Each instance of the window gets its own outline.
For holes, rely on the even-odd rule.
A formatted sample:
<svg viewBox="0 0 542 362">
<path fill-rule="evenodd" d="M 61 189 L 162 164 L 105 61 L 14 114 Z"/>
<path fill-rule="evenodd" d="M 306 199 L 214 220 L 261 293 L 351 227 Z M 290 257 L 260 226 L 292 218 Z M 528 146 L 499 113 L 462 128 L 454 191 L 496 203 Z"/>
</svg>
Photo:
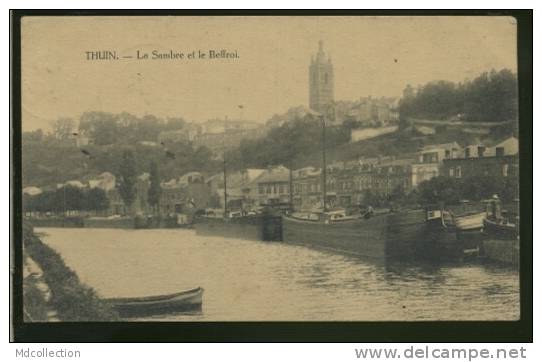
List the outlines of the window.
<svg viewBox="0 0 542 362">
<path fill-rule="evenodd" d="M 264 186 L 263 185 L 259 185 L 259 194 L 264 194 L 265 192 Z"/>
<path fill-rule="evenodd" d="M 454 168 L 450 168 L 449 171 L 449 176 L 452 177 L 454 176 Z"/>
<path fill-rule="evenodd" d="M 266 194 L 271 194 L 271 186 L 267 185 L 269 186 L 266 186 Z"/>
<path fill-rule="evenodd" d="M 504 156 L 504 147 L 496 147 L 496 155 L 497 157 L 501 157 Z"/>
<path fill-rule="evenodd" d="M 282 194 L 284 193 L 284 185 L 280 185 L 279 188 L 279 193 Z"/>
<path fill-rule="evenodd" d="M 505 177 L 509 176 L 508 175 L 508 168 L 509 168 L 508 164 L 503 164 L 502 167 L 502 175 Z"/>
<path fill-rule="evenodd" d="M 457 166 L 455 172 L 455 174 L 456 178 L 460 178 L 462 177 L 462 173 L 461 166 Z"/>
</svg>

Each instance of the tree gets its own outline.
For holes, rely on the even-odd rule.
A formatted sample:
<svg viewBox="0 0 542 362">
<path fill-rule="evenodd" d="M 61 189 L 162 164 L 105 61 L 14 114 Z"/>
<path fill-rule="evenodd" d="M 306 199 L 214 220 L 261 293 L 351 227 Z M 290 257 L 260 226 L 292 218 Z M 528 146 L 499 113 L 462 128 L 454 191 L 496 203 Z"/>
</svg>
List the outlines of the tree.
<svg viewBox="0 0 542 362">
<path fill-rule="evenodd" d="M 163 120 L 158 118 L 153 115 L 145 115 L 137 122 L 136 135 L 135 133 L 137 141 L 155 141 L 158 139 L 158 135 L 163 128 L 164 124 Z"/>
<path fill-rule="evenodd" d="M 368 206 L 374 207 L 378 207 L 381 205 L 382 201 L 382 197 L 378 194 L 374 192 L 370 189 L 365 189 L 363 192 L 363 205 Z"/>
<path fill-rule="evenodd" d="M 403 121 L 409 118 L 425 118 L 438 120 L 455 119 L 463 119 L 469 121 L 498 122 L 513 120 L 517 120 L 518 102 L 518 94 L 517 75 L 508 69 L 483 73 L 473 80 L 462 83 L 454 83 L 446 81 L 437 81 L 428 83 L 422 86 L 416 91 L 409 85 L 404 91 L 399 107 L 400 116 Z"/>
<path fill-rule="evenodd" d="M 186 124 L 186 122 L 183 118 L 171 117 L 166 119 L 165 130 L 176 130 L 184 128 Z"/>
<path fill-rule="evenodd" d="M 86 192 L 86 196 L 85 209 L 89 211 L 94 211 L 96 212 L 105 210 L 109 208 L 109 200 L 107 196 L 105 191 L 99 188 L 92 188 Z"/>
<path fill-rule="evenodd" d="M 464 110 L 467 120 L 476 121 L 497 122 L 517 119 L 518 105 L 518 88 L 516 75 L 506 68 L 498 72 L 494 70 L 484 73 L 465 86 L 465 108 Z"/>
<path fill-rule="evenodd" d="M 317 155 L 320 157 L 322 149 L 322 124 L 320 119 L 309 115 L 302 118 L 297 118 L 285 123 L 279 127 L 272 128 L 264 138 L 249 140 L 242 140 L 240 146 L 236 151 L 228 155 L 228 164 L 234 167 L 264 167 L 281 164 L 288 166 L 297 162 L 299 158 L 309 155 Z M 346 127 L 328 127 L 326 129 L 326 147 L 330 153 L 337 146 L 343 144 L 348 143 L 350 139 L 350 130 Z"/>
<path fill-rule="evenodd" d="M 402 200 L 406 197 L 406 194 L 404 186 L 401 184 L 402 185 L 397 185 L 392 191 L 388 197 L 390 201 L 400 202 Z"/>
<path fill-rule="evenodd" d="M 118 187 L 119 193 L 129 211 L 136 197 L 135 191 L 135 187 L 137 180 L 136 161 L 133 152 L 129 150 L 125 150 L 122 157 L 122 161 L 119 168 L 119 182 Z"/>
<path fill-rule="evenodd" d="M 147 197 L 149 205 L 152 207 L 156 214 L 159 204 L 161 192 L 160 179 L 158 168 L 156 162 L 152 161 L 150 165 L 150 188 L 149 186 Z"/>
<path fill-rule="evenodd" d="M 102 112 L 86 112 L 81 116 L 80 121 L 79 130 L 86 133 L 94 139 L 94 143 L 98 145 L 107 145 L 115 143 L 120 135 L 119 120 L 119 116 L 110 113 Z"/>
<path fill-rule="evenodd" d="M 43 130 L 41 129 L 37 129 L 37 130 L 25 132 L 22 133 L 22 142 L 40 142 L 42 141 L 44 137 Z"/>
<path fill-rule="evenodd" d="M 75 130 L 75 121 L 70 118 L 61 118 L 51 123 L 52 131 L 53 136 L 57 139 L 65 139 L 69 137 Z"/>
<path fill-rule="evenodd" d="M 461 199 L 460 188 L 457 179 L 444 176 L 438 176 L 429 180 L 421 182 L 418 187 L 420 202 L 421 205 L 430 204 L 436 204 L 443 202 L 446 204 L 455 204 Z"/>
</svg>

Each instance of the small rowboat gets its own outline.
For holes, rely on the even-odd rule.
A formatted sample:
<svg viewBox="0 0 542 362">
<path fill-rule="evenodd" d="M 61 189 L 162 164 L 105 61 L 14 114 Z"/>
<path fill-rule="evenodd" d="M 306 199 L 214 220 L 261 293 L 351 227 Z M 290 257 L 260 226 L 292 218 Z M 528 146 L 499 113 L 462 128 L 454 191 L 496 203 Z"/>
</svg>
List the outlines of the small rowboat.
<svg viewBox="0 0 542 362">
<path fill-rule="evenodd" d="M 201 309 L 202 303 L 203 288 L 199 287 L 194 289 L 172 294 L 154 296 L 130 298 L 114 298 L 106 299 L 121 316 L 136 316 L 160 314 L 183 311 L 196 311 Z"/>
</svg>

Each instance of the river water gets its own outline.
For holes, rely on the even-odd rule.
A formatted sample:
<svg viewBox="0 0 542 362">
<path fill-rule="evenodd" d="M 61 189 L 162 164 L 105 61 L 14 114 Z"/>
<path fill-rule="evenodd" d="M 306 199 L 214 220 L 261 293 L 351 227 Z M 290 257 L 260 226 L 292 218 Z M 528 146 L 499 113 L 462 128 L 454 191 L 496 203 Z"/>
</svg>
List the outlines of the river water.
<svg viewBox="0 0 542 362">
<path fill-rule="evenodd" d="M 205 289 L 202 312 L 190 315 L 178 314 L 146 318 L 151 320 L 232 321 L 336 321 L 471 320 L 514 320 L 519 318 L 519 274 L 516 270 L 477 262 L 436 265 L 427 264 L 379 263 L 343 255 L 275 242 L 271 243 L 197 236 L 194 230 L 174 229 L 148 230 L 42 228 L 35 231 L 43 233 L 42 240 L 61 254 L 68 266 L 75 270 L 82 281 L 93 288 L 103 297 L 129 297 L 171 293 L 200 286 Z"/>
</svg>

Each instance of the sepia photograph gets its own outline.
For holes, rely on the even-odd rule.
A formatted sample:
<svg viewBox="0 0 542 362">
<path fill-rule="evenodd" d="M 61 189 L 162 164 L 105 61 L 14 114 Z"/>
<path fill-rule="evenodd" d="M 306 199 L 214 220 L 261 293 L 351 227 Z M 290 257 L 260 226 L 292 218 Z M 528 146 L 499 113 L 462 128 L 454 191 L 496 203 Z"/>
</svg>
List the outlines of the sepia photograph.
<svg viewBox="0 0 542 362">
<path fill-rule="evenodd" d="M 521 246 L 533 243 L 520 237 L 520 123 L 532 123 L 531 119 L 520 119 L 518 76 L 518 25 L 514 16 L 25 16 L 20 19 L 21 165 L 21 241 L 21 281 L 23 322 L 317 322 L 520 321 Z"/>
</svg>

